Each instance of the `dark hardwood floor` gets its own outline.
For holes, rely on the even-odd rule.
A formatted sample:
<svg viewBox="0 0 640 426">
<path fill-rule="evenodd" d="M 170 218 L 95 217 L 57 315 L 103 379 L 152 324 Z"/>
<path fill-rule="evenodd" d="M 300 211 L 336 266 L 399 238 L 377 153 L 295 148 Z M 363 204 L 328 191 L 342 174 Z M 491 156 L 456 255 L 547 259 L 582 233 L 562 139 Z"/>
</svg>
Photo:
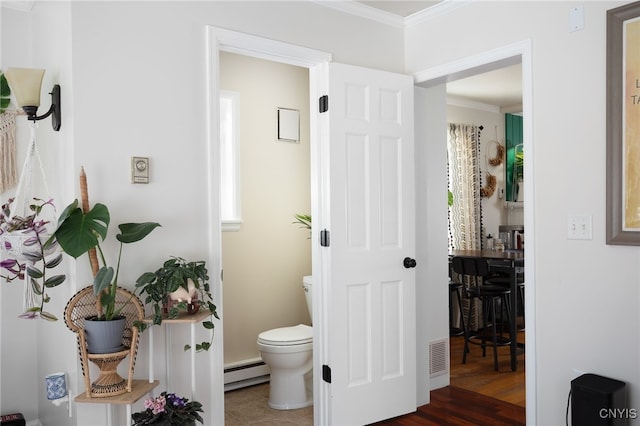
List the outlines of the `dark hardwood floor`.
<svg viewBox="0 0 640 426">
<path fill-rule="evenodd" d="M 471 391 L 452 386 L 448 386 L 431 392 L 431 403 L 420 407 L 414 413 L 386 420 L 375 424 L 376 425 L 405 426 L 441 426 L 456 425 L 465 426 L 474 425 L 478 426 L 525 425 L 525 408 Z"/>
<path fill-rule="evenodd" d="M 407 426 L 420 426 L 473 425 L 479 426 L 516 425 L 526 425 L 524 354 L 518 355 L 518 368 L 516 372 L 510 371 L 508 346 L 499 347 L 499 372 L 494 372 L 491 348 L 487 348 L 487 356 L 483 358 L 481 348 L 475 345 L 471 345 L 466 364 L 462 364 L 463 338 L 459 336 L 450 338 L 450 386 L 432 391 L 430 404 L 422 406 L 414 413 L 376 423 L 374 425 Z M 518 335 L 518 341 L 524 342 L 524 331 Z"/>
</svg>

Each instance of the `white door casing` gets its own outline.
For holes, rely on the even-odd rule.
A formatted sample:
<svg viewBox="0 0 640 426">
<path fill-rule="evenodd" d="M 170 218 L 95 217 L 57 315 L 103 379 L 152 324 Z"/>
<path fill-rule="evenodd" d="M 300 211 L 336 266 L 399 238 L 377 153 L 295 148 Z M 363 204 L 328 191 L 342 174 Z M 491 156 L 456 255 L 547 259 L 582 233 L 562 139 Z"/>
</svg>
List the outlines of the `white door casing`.
<svg viewBox="0 0 640 426">
<path fill-rule="evenodd" d="M 210 169 L 215 172 L 217 159 L 218 51 L 223 50 L 309 68 L 312 112 L 321 93 L 330 95 L 329 115 L 311 113 L 312 183 L 314 307 L 314 423 L 346 426 L 369 423 L 413 411 L 416 407 L 415 271 L 403 267 L 403 258 L 414 256 L 413 79 L 407 76 L 331 63 L 331 54 L 215 27 L 208 27 L 207 36 L 211 163 Z M 211 228 L 217 231 L 211 235 L 211 264 L 220 265 L 219 218 L 211 206 Z M 222 335 L 217 333 L 218 350 L 212 360 L 212 383 L 222 383 Z M 223 407 L 223 385 L 214 386 L 210 401 L 213 407 Z M 329 228 L 332 233 L 330 248 L 319 248 L 319 228 Z M 332 384 L 322 382 L 322 364 L 333 368 Z M 215 410 L 214 424 L 224 423 L 224 410 Z M 217 173 L 209 175 L 212 189 L 219 185 Z M 349 303 L 341 305 L 335 295 L 347 295 Z M 215 288 L 217 300 L 222 300 L 221 285 Z M 334 143 L 340 131 L 344 132 L 342 138 L 343 144 Z M 358 217 L 364 213 L 367 220 L 359 225 Z M 342 145 L 343 159 L 335 150 Z M 209 202 L 214 206 L 218 197 L 214 196 Z M 360 195 L 358 188 L 370 190 Z M 348 283 L 340 287 L 333 282 Z"/>
<path fill-rule="evenodd" d="M 413 125 L 413 79 L 408 76 L 332 63 L 330 67 L 329 120 L 330 136 L 329 193 L 330 237 L 329 256 L 322 256 L 330 264 L 328 276 L 321 283 L 327 287 L 328 308 L 327 359 L 322 363 L 331 367 L 331 383 L 327 384 L 329 397 L 328 424 L 345 425 L 365 424 L 416 410 L 415 283 L 415 269 L 403 266 L 404 257 L 415 257 Z"/>
</svg>

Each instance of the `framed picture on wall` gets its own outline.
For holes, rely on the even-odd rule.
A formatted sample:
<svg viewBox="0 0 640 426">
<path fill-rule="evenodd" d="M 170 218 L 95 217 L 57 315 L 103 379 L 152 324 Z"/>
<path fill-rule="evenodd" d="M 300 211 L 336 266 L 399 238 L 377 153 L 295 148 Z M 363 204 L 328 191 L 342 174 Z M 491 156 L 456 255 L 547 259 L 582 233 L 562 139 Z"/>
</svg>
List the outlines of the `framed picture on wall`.
<svg viewBox="0 0 640 426">
<path fill-rule="evenodd" d="M 635 2 L 607 11 L 607 62 L 606 67 L 607 109 L 606 130 L 607 139 L 606 160 L 607 175 L 606 194 L 607 221 L 606 226 L 606 243 L 612 245 L 640 245 L 640 2 Z"/>
<path fill-rule="evenodd" d="M 277 138 L 279 141 L 294 142 L 298 143 L 300 140 L 300 114 L 299 110 L 284 108 L 277 108 Z"/>
</svg>

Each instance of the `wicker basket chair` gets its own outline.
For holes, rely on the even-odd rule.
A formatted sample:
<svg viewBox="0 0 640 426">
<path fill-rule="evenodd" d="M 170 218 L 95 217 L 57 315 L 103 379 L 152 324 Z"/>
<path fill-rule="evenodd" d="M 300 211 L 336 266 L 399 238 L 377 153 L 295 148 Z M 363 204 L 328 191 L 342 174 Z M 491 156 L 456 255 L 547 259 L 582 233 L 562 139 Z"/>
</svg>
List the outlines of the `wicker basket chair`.
<svg viewBox="0 0 640 426">
<path fill-rule="evenodd" d="M 87 398 L 109 397 L 131 392 L 133 379 L 133 372 L 137 354 L 139 332 L 133 321 L 144 320 L 144 306 L 139 298 L 127 289 L 118 286 L 116 296 L 116 309 L 122 308 L 120 314 L 126 318 L 121 351 L 104 354 L 93 354 L 88 352 L 84 324 L 85 318 L 97 315 L 96 300 L 92 286 L 88 286 L 76 293 L 67 303 L 64 314 L 65 323 L 70 330 L 77 334 L 78 349 L 84 379 Z M 117 366 L 129 355 L 128 378 L 124 379 L 117 373 Z M 89 360 L 99 367 L 100 372 L 97 378 L 92 382 L 90 377 Z"/>
</svg>

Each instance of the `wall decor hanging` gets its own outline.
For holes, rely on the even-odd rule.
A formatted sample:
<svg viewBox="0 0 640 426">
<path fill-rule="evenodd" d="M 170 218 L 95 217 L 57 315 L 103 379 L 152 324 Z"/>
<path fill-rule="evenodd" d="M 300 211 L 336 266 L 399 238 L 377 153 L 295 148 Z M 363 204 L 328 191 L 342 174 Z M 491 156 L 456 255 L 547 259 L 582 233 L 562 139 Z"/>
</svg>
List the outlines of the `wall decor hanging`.
<svg viewBox="0 0 640 426">
<path fill-rule="evenodd" d="M 606 243 L 612 245 L 640 245 L 640 70 L 640 43 L 640 2 L 635 2 L 607 11 L 607 45 L 606 83 L 607 93 L 606 112 L 606 133 L 607 137 L 606 162 L 607 178 L 606 189 Z"/>
</svg>

